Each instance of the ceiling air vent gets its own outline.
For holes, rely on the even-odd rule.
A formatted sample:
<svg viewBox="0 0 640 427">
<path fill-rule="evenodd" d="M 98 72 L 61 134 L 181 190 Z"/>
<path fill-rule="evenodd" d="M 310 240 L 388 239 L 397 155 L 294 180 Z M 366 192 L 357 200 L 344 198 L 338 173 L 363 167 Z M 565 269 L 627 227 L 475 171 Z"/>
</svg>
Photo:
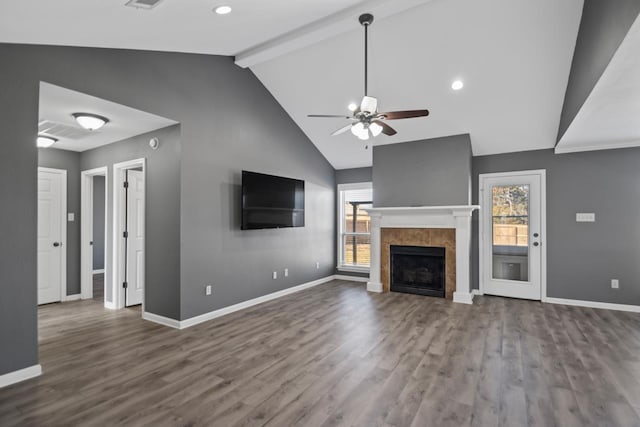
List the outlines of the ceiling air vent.
<svg viewBox="0 0 640 427">
<path fill-rule="evenodd" d="M 62 140 L 64 138 L 76 140 L 88 136 L 91 132 L 80 128 L 44 119 L 38 123 L 38 134 L 44 134 L 55 137 Z"/>
<path fill-rule="evenodd" d="M 127 6 L 136 8 L 147 9 L 152 9 L 164 0 L 130 0 L 124 5 Z"/>
</svg>

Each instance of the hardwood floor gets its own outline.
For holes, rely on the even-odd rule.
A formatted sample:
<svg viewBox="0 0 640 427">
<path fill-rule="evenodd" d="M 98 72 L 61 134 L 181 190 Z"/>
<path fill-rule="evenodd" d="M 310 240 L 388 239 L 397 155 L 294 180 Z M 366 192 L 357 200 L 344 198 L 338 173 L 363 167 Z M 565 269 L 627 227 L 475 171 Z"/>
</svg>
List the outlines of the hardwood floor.
<svg viewBox="0 0 640 427">
<path fill-rule="evenodd" d="M 39 310 L 41 377 L 0 390 L 0 426 L 125 425 L 174 426 L 322 426 L 345 425 L 372 426 L 574 426 L 640 425 L 640 315 L 635 314 L 555 305 L 492 297 L 476 297 L 471 307 L 440 299 L 393 293 L 383 295 L 367 293 L 362 284 L 335 281 L 180 331 L 141 320 L 139 310 L 109 311 L 93 300 L 44 306 Z"/>
<path fill-rule="evenodd" d="M 104 273 L 97 274 L 93 274 L 93 298 L 100 301 L 104 301 Z"/>
</svg>

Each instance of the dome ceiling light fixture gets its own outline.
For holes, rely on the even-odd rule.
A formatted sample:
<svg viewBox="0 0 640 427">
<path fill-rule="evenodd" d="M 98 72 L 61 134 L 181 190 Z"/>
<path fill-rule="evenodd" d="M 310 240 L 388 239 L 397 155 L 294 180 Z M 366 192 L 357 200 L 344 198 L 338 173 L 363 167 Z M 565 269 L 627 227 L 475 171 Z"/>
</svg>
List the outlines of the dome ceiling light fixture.
<svg viewBox="0 0 640 427">
<path fill-rule="evenodd" d="M 340 114 L 342 115 L 308 115 L 308 117 L 319 118 L 342 118 L 352 121 L 349 124 L 335 131 L 330 135 L 335 136 L 343 133 L 349 131 L 361 140 L 367 140 L 371 137 L 376 137 L 381 133 L 391 137 L 398 132 L 388 125 L 384 120 L 392 120 L 424 117 L 429 115 L 429 111 L 425 109 L 421 110 L 410 110 L 404 111 L 382 112 L 378 112 L 378 100 L 374 97 L 368 96 L 368 28 L 373 22 L 374 16 L 366 12 L 359 17 L 359 22 L 364 28 L 364 96 L 360 104 L 361 105 L 353 104 L 348 105 L 353 115 Z"/>
<path fill-rule="evenodd" d="M 55 144 L 58 140 L 55 138 L 45 135 L 38 135 L 37 139 L 36 144 L 38 148 L 48 148 Z"/>
<path fill-rule="evenodd" d="M 109 122 L 108 118 L 96 114 L 86 113 L 73 113 L 72 115 L 78 124 L 85 129 L 90 131 L 94 131 L 99 129 Z"/>
<path fill-rule="evenodd" d="M 230 6 L 226 5 L 222 5 L 217 7 L 213 10 L 219 15 L 226 15 L 230 13 L 231 13 L 232 9 Z"/>
</svg>

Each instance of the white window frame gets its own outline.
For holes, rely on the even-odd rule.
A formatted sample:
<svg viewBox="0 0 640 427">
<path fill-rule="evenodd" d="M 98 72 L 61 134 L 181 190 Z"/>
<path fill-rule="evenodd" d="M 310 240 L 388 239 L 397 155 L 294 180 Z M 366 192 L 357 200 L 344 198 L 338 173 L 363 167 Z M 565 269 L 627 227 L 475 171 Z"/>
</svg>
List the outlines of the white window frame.
<svg viewBox="0 0 640 427">
<path fill-rule="evenodd" d="M 349 272 L 365 273 L 369 273 L 370 269 L 370 266 L 362 266 L 346 265 L 342 264 L 344 250 L 343 243 L 343 234 L 345 234 L 345 214 L 344 210 L 345 200 L 345 191 L 350 190 L 355 190 L 372 189 L 372 182 L 358 182 L 360 183 L 338 184 L 337 188 L 338 192 L 338 207 L 337 248 L 338 259 L 337 260 L 337 270 Z M 358 233 L 357 235 L 370 235 L 370 233 Z M 348 233 L 352 235 L 354 233 Z"/>
</svg>

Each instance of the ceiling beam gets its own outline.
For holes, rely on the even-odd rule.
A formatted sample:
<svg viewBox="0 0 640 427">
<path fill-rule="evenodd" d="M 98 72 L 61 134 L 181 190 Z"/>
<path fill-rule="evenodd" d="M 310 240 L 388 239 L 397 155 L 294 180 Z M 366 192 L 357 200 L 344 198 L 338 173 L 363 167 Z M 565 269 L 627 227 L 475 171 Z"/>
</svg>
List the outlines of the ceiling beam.
<svg viewBox="0 0 640 427">
<path fill-rule="evenodd" d="M 251 67 L 289 53 L 309 46 L 351 30 L 357 29 L 359 15 L 366 12 L 374 15 L 376 19 L 385 18 L 432 1 L 430 0 L 368 0 L 318 20 L 242 52 L 235 56 L 235 64 L 243 68 Z"/>
</svg>

